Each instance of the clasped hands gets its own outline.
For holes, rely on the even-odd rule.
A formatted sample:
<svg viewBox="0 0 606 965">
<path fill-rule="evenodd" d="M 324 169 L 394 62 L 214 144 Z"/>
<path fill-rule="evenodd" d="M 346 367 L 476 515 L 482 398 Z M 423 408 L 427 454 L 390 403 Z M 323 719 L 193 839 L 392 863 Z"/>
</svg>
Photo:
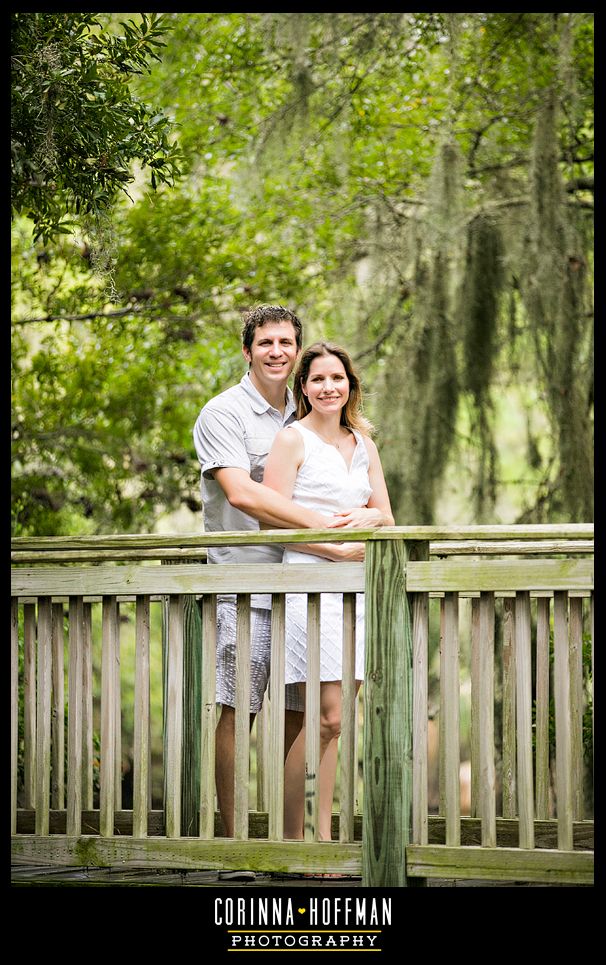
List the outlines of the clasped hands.
<svg viewBox="0 0 606 965">
<path fill-rule="evenodd" d="M 384 523 L 385 518 L 382 512 L 376 508 L 360 507 L 341 511 L 334 514 L 331 521 L 326 524 L 328 528 L 372 529 L 381 527 Z"/>
</svg>

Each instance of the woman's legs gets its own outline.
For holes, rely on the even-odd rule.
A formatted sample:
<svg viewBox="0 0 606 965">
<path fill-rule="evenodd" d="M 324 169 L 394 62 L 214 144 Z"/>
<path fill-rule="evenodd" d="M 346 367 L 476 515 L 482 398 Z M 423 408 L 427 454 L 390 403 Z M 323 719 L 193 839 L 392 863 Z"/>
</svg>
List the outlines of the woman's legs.
<svg viewBox="0 0 606 965">
<path fill-rule="evenodd" d="M 330 840 L 331 817 L 336 769 L 337 746 L 341 723 L 341 681 L 336 681 L 321 682 L 320 703 L 320 802 L 319 833 L 321 839 Z M 292 745 L 285 764 L 284 827 L 284 838 L 303 839 L 305 788 L 305 739 L 306 727 L 304 718 L 303 725 Z"/>
</svg>

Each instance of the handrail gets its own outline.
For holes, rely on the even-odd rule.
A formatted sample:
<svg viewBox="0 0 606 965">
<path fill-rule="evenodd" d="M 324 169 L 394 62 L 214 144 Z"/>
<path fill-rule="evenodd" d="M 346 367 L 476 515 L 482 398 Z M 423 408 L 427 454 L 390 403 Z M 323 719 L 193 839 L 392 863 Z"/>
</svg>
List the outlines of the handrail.
<svg viewBox="0 0 606 965">
<path fill-rule="evenodd" d="M 167 536 L 156 534 L 124 534 L 79 536 L 13 537 L 10 546 L 13 551 L 42 551 L 46 549 L 118 549 L 127 547 L 143 549 L 148 548 L 190 548 L 227 545 L 252 545 L 274 543 L 405 540 L 441 541 L 450 540 L 534 540 L 544 538 L 574 540 L 594 539 L 594 523 L 575 524 L 487 525 L 455 526 L 405 526 L 383 527 L 375 530 L 361 529 L 338 530 L 334 529 L 290 529 L 216 533 L 179 534 Z"/>
</svg>

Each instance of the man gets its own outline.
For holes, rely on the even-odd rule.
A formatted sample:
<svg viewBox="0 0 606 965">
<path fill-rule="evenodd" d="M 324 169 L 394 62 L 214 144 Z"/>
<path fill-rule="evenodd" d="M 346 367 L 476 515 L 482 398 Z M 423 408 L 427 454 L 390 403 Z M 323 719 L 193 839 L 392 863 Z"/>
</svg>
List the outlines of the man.
<svg viewBox="0 0 606 965">
<path fill-rule="evenodd" d="M 264 465 L 276 433 L 295 419 L 295 404 L 287 383 L 302 346 L 302 325 L 296 315 L 282 306 L 262 305 L 245 315 L 241 349 L 250 368 L 239 383 L 209 401 L 201 410 L 194 428 L 194 441 L 201 468 L 201 490 L 206 531 L 232 531 L 259 530 L 259 521 L 277 528 L 323 528 L 336 524 L 327 517 L 299 506 L 262 484 Z M 216 780 L 218 803 L 226 835 L 234 836 L 234 753 L 236 608 L 235 597 L 218 599 L 217 656 L 217 702 L 222 706 L 216 733 Z M 251 600 L 251 725 L 261 707 L 269 676 L 270 648 L 271 595 L 254 594 Z M 208 563 L 269 563 L 282 561 L 282 548 L 275 545 L 208 548 Z M 285 753 L 301 727 L 303 708 L 295 686 L 286 689 Z M 325 773 L 331 768 L 327 793 L 332 794 L 336 756 L 336 742 L 327 761 Z"/>
</svg>

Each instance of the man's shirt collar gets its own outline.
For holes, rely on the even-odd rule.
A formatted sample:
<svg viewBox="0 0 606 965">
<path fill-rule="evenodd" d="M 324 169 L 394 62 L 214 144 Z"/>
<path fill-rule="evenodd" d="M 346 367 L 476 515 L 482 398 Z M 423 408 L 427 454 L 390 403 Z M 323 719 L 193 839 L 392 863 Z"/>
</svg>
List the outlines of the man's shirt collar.
<svg viewBox="0 0 606 965">
<path fill-rule="evenodd" d="M 246 372 L 240 383 L 245 392 L 250 397 L 253 410 L 256 414 L 261 414 L 270 410 L 275 412 L 279 412 L 261 394 L 256 388 L 252 382 L 249 372 Z M 295 406 L 293 394 L 290 388 L 286 385 L 286 401 L 284 414 L 283 418 L 285 419 L 295 412 Z"/>
</svg>

